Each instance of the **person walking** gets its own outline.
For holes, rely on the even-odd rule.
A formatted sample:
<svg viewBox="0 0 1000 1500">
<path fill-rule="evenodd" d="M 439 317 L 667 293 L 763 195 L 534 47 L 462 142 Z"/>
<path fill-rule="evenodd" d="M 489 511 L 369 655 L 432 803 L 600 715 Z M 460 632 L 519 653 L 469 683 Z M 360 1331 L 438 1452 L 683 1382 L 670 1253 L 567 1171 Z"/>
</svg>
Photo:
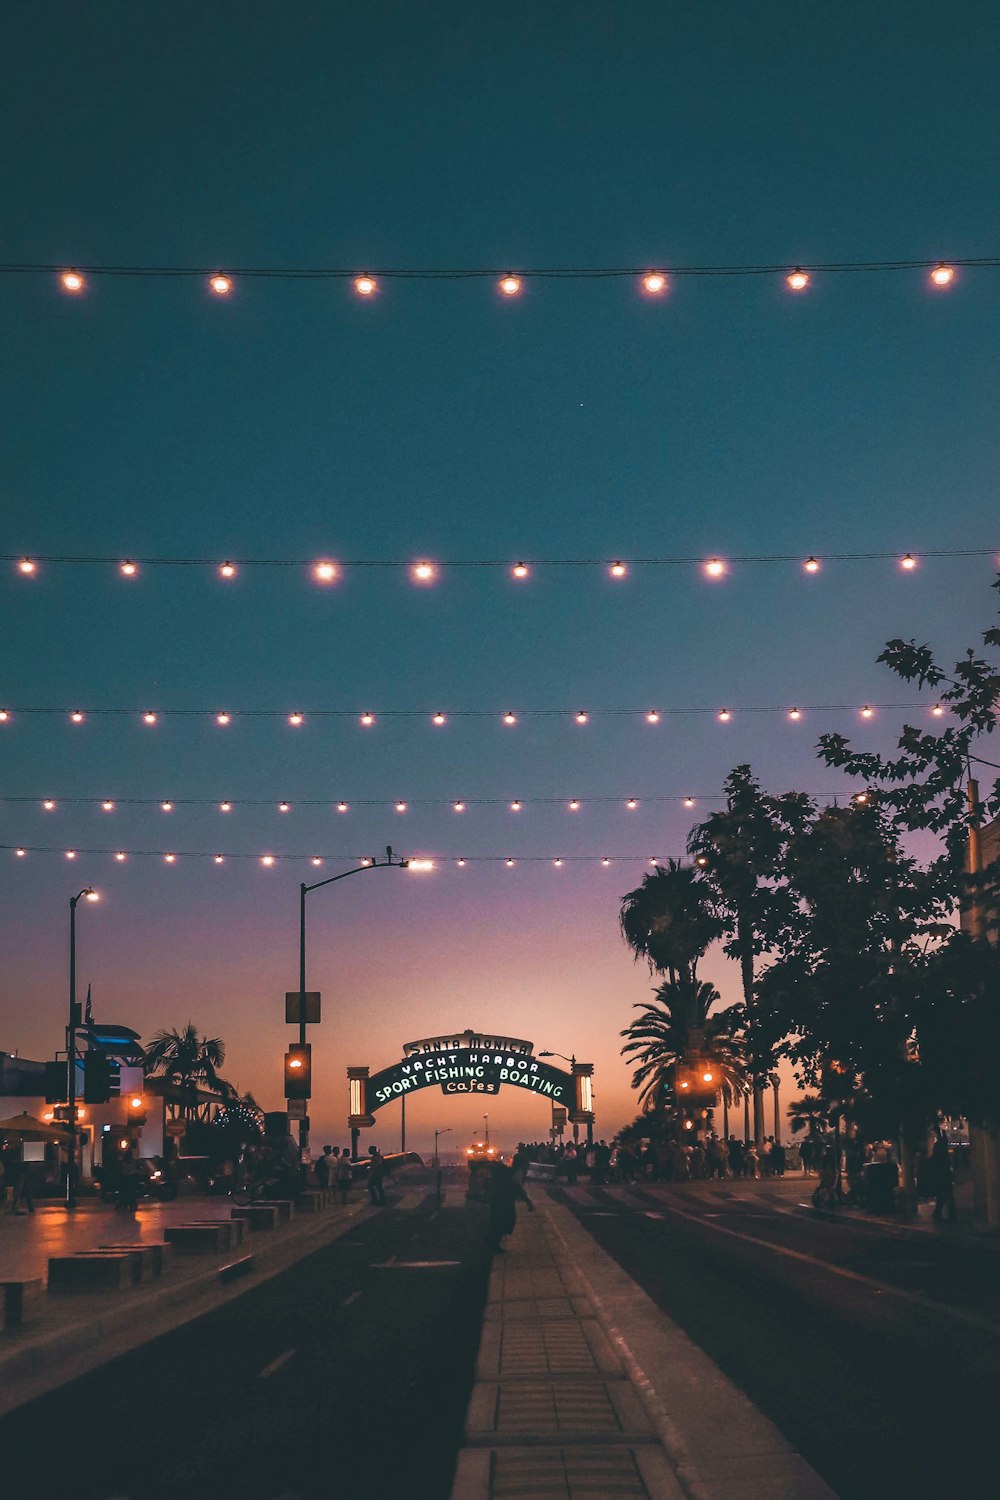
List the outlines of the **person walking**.
<svg viewBox="0 0 1000 1500">
<path fill-rule="evenodd" d="M 491 1250 L 495 1253 L 503 1253 L 502 1240 L 512 1233 L 516 1225 L 516 1204 L 519 1199 L 526 1203 L 530 1212 L 534 1212 L 534 1207 L 512 1169 L 500 1162 L 492 1162 L 490 1166 L 490 1174 L 487 1187 Z"/>
<path fill-rule="evenodd" d="M 374 1206 L 386 1206 L 386 1199 L 384 1189 L 384 1181 L 386 1173 L 385 1161 L 377 1147 L 371 1146 L 369 1150 L 370 1161 L 368 1179 L 368 1187 L 370 1203 Z"/>
<path fill-rule="evenodd" d="M 349 1149 L 345 1146 L 336 1161 L 336 1184 L 339 1195 L 339 1201 L 342 1206 L 347 1204 L 349 1191 L 352 1182 L 353 1172 Z"/>
<path fill-rule="evenodd" d="M 333 1169 L 335 1165 L 333 1158 L 333 1149 L 331 1145 L 324 1145 L 322 1156 L 314 1163 L 314 1168 L 317 1184 L 320 1189 L 326 1189 L 330 1187 L 333 1179 Z"/>
<path fill-rule="evenodd" d="M 957 1212 L 954 1194 L 954 1184 L 950 1158 L 950 1144 L 947 1134 L 938 1127 L 935 1143 L 931 1153 L 932 1180 L 935 1196 L 935 1205 L 932 1216 L 935 1221 L 941 1222 L 943 1218 L 950 1224 L 957 1222 Z"/>
<path fill-rule="evenodd" d="M 578 1164 L 578 1152 L 571 1141 L 565 1147 L 562 1160 L 568 1187 L 573 1187 L 577 1186 Z"/>
</svg>

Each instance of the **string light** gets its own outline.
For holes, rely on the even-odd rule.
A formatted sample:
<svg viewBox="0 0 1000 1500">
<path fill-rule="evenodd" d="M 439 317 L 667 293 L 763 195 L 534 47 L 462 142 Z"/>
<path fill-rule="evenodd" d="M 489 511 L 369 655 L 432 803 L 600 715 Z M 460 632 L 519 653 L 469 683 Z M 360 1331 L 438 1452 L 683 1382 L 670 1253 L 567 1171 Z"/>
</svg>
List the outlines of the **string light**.
<svg viewBox="0 0 1000 1500">
<path fill-rule="evenodd" d="M 662 272 L 656 271 L 646 272 L 642 279 L 641 284 L 644 291 L 648 294 L 655 296 L 663 293 L 667 286 L 667 278 Z"/>
<path fill-rule="evenodd" d="M 930 277 L 933 284 L 938 287 L 947 287 L 953 282 L 955 275 L 954 267 L 941 261 L 931 270 Z"/>
<path fill-rule="evenodd" d="M 809 556 L 804 562 L 803 567 L 806 572 L 812 574 L 818 573 L 821 569 L 821 565 L 818 559 L 814 556 Z"/>
<path fill-rule="evenodd" d="M 71 722 L 78 724 L 84 722 L 85 716 L 83 712 L 79 710 L 74 710 L 70 715 Z"/>
<path fill-rule="evenodd" d="M 581 710 L 576 713 L 575 718 L 577 724 L 584 725 L 588 722 L 589 716 L 586 712 Z"/>
<path fill-rule="evenodd" d="M 446 722 L 446 717 L 441 711 L 434 713 L 432 721 L 434 725 L 439 727 L 444 725 Z"/>
<path fill-rule="evenodd" d="M 688 796 L 683 799 L 683 805 L 687 808 L 693 808 L 695 805 L 695 798 Z"/>
<path fill-rule="evenodd" d="M 121 862 L 125 862 L 127 858 L 127 854 L 123 851 L 117 851 L 115 855 L 116 861 Z"/>
<path fill-rule="evenodd" d="M 711 558 L 705 562 L 703 571 L 709 577 L 713 579 L 717 579 L 725 576 L 727 569 L 725 562 L 720 558 Z"/>
<path fill-rule="evenodd" d="M 15 852 L 18 858 L 22 858 L 26 857 L 26 851 L 23 847 L 18 847 Z"/>
<path fill-rule="evenodd" d="M 403 801 L 397 801 L 395 804 L 395 812 L 402 814 L 407 812 L 407 803 Z"/>
<path fill-rule="evenodd" d="M 338 572 L 337 565 L 329 560 L 321 560 L 313 565 L 313 576 L 318 582 L 329 583 L 336 580 Z"/>
<path fill-rule="evenodd" d="M 503 723 L 508 726 L 516 725 L 517 721 L 516 715 L 511 711 L 506 711 L 503 716 Z"/>
<path fill-rule="evenodd" d="M 370 858 L 366 857 L 361 857 L 360 864 L 365 867 L 369 866 L 372 862 Z"/>
<path fill-rule="evenodd" d="M 628 798 L 625 805 L 628 810 L 636 810 L 638 806 L 638 801 L 634 798 Z"/>
<path fill-rule="evenodd" d="M 216 865 L 220 865 L 224 863 L 224 855 L 218 854 L 213 857 L 213 861 Z"/>
<path fill-rule="evenodd" d="M 318 867 L 322 866 L 323 862 L 322 858 L 315 856 L 311 858 L 310 862 L 314 867 Z"/>
<path fill-rule="evenodd" d="M 37 564 L 31 559 L 25 556 L 17 563 L 18 571 L 25 576 L 33 576 L 37 571 Z"/>
<path fill-rule="evenodd" d="M 237 575 L 237 568 L 232 562 L 226 561 L 220 565 L 218 572 L 223 579 L 231 579 Z"/>
<path fill-rule="evenodd" d="M 374 725 L 375 721 L 375 716 L 371 713 L 367 711 L 360 716 L 360 724 L 365 727 L 370 727 Z"/>
<path fill-rule="evenodd" d="M 5 723 L 10 722 L 11 716 L 8 710 L 0 709 L 0 723 Z"/>
<path fill-rule="evenodd" d="M 425 583 L 433 581 L 436 575 L 436 568 L 431 562 L 424 560 L 414 564 L 411 570 L 414 580 L 421 583 Z"/>
<path fill-rule="evenodd" d="M 349 808 L 348 803 L 342 801 L 337 804 L 337 812 L 341 814 L 348 812 Z"/>
<path fill-rule="evenodd" d="M 732 716 L 730 711 L 726 709 L 722 709 L 717 715 L 718 722 L 726 723 L 730 721 Z"/>
<path fill-rule="evenodd" d="M 67 860 L 75 860 L 77 856 L 77 852 L 71 849 L 64 852 Z"/>
<path fill-rule="evenodd" d="M 220 712 L 216 714 L 216 722 L 218 725 L 223 727 L 228 726 L 231 722 L 231 715 L 227 712 Z"/>
<path fill-rule="evenodd" d="M 871 706 L 866 705 L 860 709 L 861 718 L 868 719 L 873 718 L 874 711 Z"/>
<path fill-rule="evenodd" d="M 805 289 L 810 283 L 810 275 L 800 267 L 796 267 L 792 272 L 787 275 L 786 280 L 788 287 L 794 291 L 800 291 Z"/>
<path fill-rule="evenodd" d="M 296 711 L 289 715 L 288 720 L 289 725 L 295 727 L 300 727 L 304 721 L 304 717 L 301 712 Z"/>
<path fill-rule="evenodd" d="M 561 868 L 563 866 L 563 862 L 562 858 L 557 858 L 552 861 L 553 867 L 557 868 Z"/>
<path fill-rule="evenodd" d="M 270 867 L 274 865 L 275 861 L 275 856 L 268 854 L 261 857 L 261 864 L 266 867 Z"/>
<path fill-rule="evenodd" d="M 136 563 L 128 559 L 120 562 L 119 570 L 122 576 L 129 577 L 135 577 L 138 573 L 138 568 Z"/>
<path fill-rule="evenodd" d="M 42 805 L 45 811 L 54 811 L 57 805 L 55 801 L 50 799 L 44 800 Z"/>
<path fill-rule="evenodd" d="M 354 288 L 359 295 L 365 297 L 370 297 L 376 294 L 378 289 L 378 282 L 372 275 L 364 274 L 355 278 L 354 283 Z"/>
<path fill-rule="evenodd" d="M 608 867 L 611 862 L 609 858 L 605 857 L 601 861 L 602 867 Z"/>
<path fill-rule="evenodd" d="M 74 270 L 66 270 L 61 275 L 60 279 L 62 287 L 71 294 L 79 294 L 84 290 L 86 285 L 85 278 L 78 272 Z"/>
<path fill-rule="evenodd" d="M 523 806 L 522 802 L 519 800 L 515 800 L 510 803 L 510 810 L 516 813 L 521 811 Z"/>
<path fill-rule="evenodd" d="M 463 813 L 466 809 L 466 804 L 462 801 L 457 801 L 453 803 L 453 810 L 457 813 Z"/>
<path fill-rule="evenodd" d="M 906 553 L 900 561 L 900 567 L 905 570 L 910 571 L 916 568 L 917 564 L 915 559 L 910 553 Z"/>
<path fill-rule="evenodd" d="M 797 721 L 802 718 L 801 711 L 797 708 L 791 708 L 788 713 L 788 718 L 793 721 Z"/>
<path fill-rule="evenodd" d="M 164 801 L 160 804 L 162 812 L 169 813 L 173 811 L 173 803 L 170 801 Z"/>
<path fill-rule="evenodd" d="M 466 865 L 466 861 L 464 858 L 460 858 L 455 862 L 459 868 L 464 868 Z"/>
<path fill-rule="evenodd" d="M 933 716 L 938 717 L 943 716 L 945 712 L 944 707 L 940 704 L 935 704 L 930 711 Z"/>
<path fill-rule="evenodd" d="M 514 564 L 511 570 L 512 575 L 515 579 L 522 580 L 529 576 L 530 571 L 527 565 L 521 561 Z"/>
<path fill-rule="evenodd" d="M 151 711 L 146 711 L 142 717 L 144 723 L 149 726 L 155 725 L 157 722 L 157 715 Z"/>
<path fill-rule="evenodd" d="M 514 858 L 507 858 L 505 862 L 507 868 L 513 868 L 515 864 Z"/>
<path fill-rule="evenodd" d="M 164 856 L 165 863 L 172 864 L 176 862 L 176 855 L 173 853 L 166 853 Z"/>
<path fill-rule="evenodd" d="M 209 279 L 209 285 L 212 292 L 217 296 L 223 297 L 228 295 L 232 290 L 233 284 L 231 278 L 223 274 L 216 274 Z"/>
<path fill-rule="evenodd" d="M 568 807 L 569 811 L 575 812 L 580 810 L 580 803 L 577 799 L 569 800 Z"/>
<path fill-rule="evenodd" d="M 280 813 L 288 813 L 290 810 L 290 803 L 283 801 L 278 804 L 278 809 Z"/>
<path fill-rule="evenodd" d="M 111 800 L 104 800 L 102 803 L 102 810 L 106 812 L 111 812 L 115 810 L 115 803 Z"/>
<path fill-rule="evenodd" d="M 513 297 L 518 295 L 522 288 L 522 284 L 521 279 L 517 276 L 512 274 L 508 274 L 501 278 L 498 284 L 499 289 L 502 294 L 508 297 Z"/>
<path fill-rule="evenodd" d="M 611 564 L 609 571 L 611 576 L 615 578 L 624 578 L 627 574 L 627 568 L 622 561 L 618 560 Z"/>
<path fill-rule="evenodd" d="M 219 811 L 224 814 L 231 812 L 232 808 L 232 804 L 229 800 L 219 803 Z"/>
<path fill-rule="evenodd" d="M 658 724 L 660 721 L 660 715 L 658 711 L 650 710 L 645 714 L 646 722 L 652 725 Z"/>
</svg>

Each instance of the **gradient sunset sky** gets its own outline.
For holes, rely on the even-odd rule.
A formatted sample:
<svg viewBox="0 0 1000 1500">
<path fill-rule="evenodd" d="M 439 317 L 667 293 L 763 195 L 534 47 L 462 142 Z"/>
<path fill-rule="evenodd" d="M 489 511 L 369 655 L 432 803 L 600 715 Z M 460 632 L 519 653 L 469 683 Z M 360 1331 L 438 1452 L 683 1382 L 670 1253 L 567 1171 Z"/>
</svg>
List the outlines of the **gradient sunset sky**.
<svg viewBox="0 0 1000 1500">
<path fill-rule="evenodd" d="M 788 555 L 788 563 L 743 562 L 713 583 L 693 563 L 608 576 L 606 567 L 445 570 L 427 587 L 395 569 L 345 568 L 334 587 L 316 585 L 303 567 L 246 568 L 226 582 L 212 568 L 45 564 L 30 578 L 1 565 L 0 765 L 0 1048 L 43 1059 L 63 1043 L 69 896 L 92 883 L 104 899 L 80 914 L 79 972 L 100 1016 L 151 1031 L 188 1022 L 227 1041 L 227 1075 L 280 1108 L 284 991 L 297 985 L 297 884 L 384 848 L 437 860 L 429 874 L 372 873 L 310 897 L 310 983 L 325 995 L 315 1046 L 314 1142 L 344 1137 L 347 1064 L 388 1065 L 408 1040 L 472 1026 L 594 1061 L 598 1135 L 610 1136 L 636 1110 L 617 1035 L 652 982 L 618 937 L 617 905 L 654 858 L 679 853 L 733 764 L 749 761 L 767 789 L 843 794 L 849 786 L 815 760 L 817 734 L 834 727 L 884 750 L 910 713 L 886 706 L 863 722 L 855 706 L 916 701 L 874 661 L 888 636 L 915 636 L 957 653 L 993 620 L 995 557 L 923 558 L 907 573 L 894 557 L 997 545 L 999 269 L 965 269 L 942 291 L 921 270 L 821 275 L 796 296 L 781 277 L 676 277 L 658 300 L 626 280 L 531 280 L 509 300 L 489 281 L 384 280 L 368 300 L 342 281 L 238 279 L 225 299 L 197 279 L 89 278 L 84 294 L 66 295 L 53 275 L 2 275 L 2 553 L 25 556 L 496 561 Z M 968 258 L 998 253 L 1000 17 L 988 1 L 818 5 L 638 3 L 196 3 L 64 3 L 8 7 L 0 24 L 0 167 L 6 264 L 234 267 L 650 267 Z M 423 1150 L 437 1127 L 463 1145 L 486 1111 L 501 1144 L 547 1131 L 547 1107 L 514 1093 L 457 1103 L 430 1089 L 410 1102 L 410 1141 Z M 419 711 L 364 727 L 308 710 Z M 738 998 L 737 970 L 713 954 L 703 966 L 729 1002 Z M 788 718 L 750 710 L 810 704 L 855 705 Z M 369 1139 L 394 1147 L 400 1111 L 390 1107 Z M 303 726 L 239 711 L 303 709 Z M 204 711 L 143 725 L 143 709 Z M 69 723 L 73 708 L 133 710 Z M 843 552 L 890 552 L 892 559 L 833 562 Z M 488 710 L 433 726 L 433 711 Z"/>
</svg>

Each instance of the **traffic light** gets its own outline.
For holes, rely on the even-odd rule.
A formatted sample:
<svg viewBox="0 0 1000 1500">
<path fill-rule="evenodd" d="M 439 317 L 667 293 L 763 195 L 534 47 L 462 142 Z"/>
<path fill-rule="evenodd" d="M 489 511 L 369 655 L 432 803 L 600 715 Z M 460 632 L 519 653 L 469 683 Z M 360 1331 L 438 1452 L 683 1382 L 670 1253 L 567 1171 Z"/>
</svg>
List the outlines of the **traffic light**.
<svg viewBox="0 0 1000 1500">
<path fill-rule="evenodd" d="M 286 1099 L 308 1099 L 311 1095 L 311 1044 L 296 1044 L 289 1047 L 284 1059 L 284 1082 Z"/>
<path fill-rule="evenodd" d="M 95 1051 L 86 1051 L 83 1058 L 84 1070 L 83 1098 L 86 1103 L 106 1103 L 111 1097 L 111 1069 L 109 1060 L 105 1054 Z"/>
<path fill-rule="evenodd" d="M 705 1059 L 686 1058 L 682 1064 L 678 1064 L 675 1070 L 674 1090 L 675 1102 L 680 1107 L 697 1109 L 710 1108 L 717 1104 L 720 1078 L 717 1067 L 711 1062 Z"/>
<path fill-rule="evenodd" d="M 68 1079 L 67 1062 L 55 1060 L 45 1063 L 45 1102 L 53 1104 L 65 1103 L 67 1099 Z"/>
<path fill-rule="evenodd" d="M 140 1092 L 130 1092 L 127 1096 L 127 1117 L 131 1125 L 145 1125 L 147 1118 L 146 1101 Z"/>
</svg>

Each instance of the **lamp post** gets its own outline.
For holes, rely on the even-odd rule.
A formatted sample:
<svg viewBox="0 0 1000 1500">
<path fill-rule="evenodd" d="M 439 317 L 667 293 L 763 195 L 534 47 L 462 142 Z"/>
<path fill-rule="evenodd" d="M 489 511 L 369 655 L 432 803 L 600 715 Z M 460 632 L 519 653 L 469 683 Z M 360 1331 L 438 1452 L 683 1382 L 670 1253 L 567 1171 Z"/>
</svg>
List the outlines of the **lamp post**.
<svg viewBox="0 0 1000 1500">
<path fill-rule="evenodd" d="M 403 858 L 395 859 L 391 846 L 386 846 L 386 859 L 381 861 L 376 858 L 349 870 L 312 884 L 300 883 L 299 971 L 299 1044 L 304 1046 L 306 1042 L 305 996 L 306 990 L 306 895 L 312 891 L 370 870 L 386 868 L 406 869 L 411 868 L 420 870 L 432 868 L 430 861 L 412 861 Z M 304 1169 L 309 1140 L 308 1122 L 300 1119 L 299 1128 L 300 1160 Z"/>
<path fill-rule="evenodd" d="M 558 1057 L 562 1060 L 569 1063 L 575 1072 L 576 1062 L 575 1054 L 569 1057 L 554 1051 L 549 1051 L 545 1050 L 538 1053 L 538 1057 Z M 572 1127 L 574 1144 L 578 1143 L 579 1139 L 579 1125 L 577 1121 L 574 1121 Z"/>
<path fill-rule="evenodd" d="M 440 1135 L 446 1133 L 451 1133 L 451 1127 L 445 1127 L 447 1128 L 434 1130 L 434 1163 L 435 1167 L 439 1167 L 439 1153 L 438 1144 Z"/>
<path fill-rule="evenodd" d="M 76 909 L 81 898 L 93 902 L 99 900 L 99 894 L 88 886 L 70 899 L 69 1008 L 67 1031 L 67 1093 L 69 1126 L 66 1191 L 66 1208 L 72 1211 L 76 1205 L 76 1075 L 75 1071 L 76 1055 L 76 1033 L 81 1020 L 80 1009 L 76 999 Z"/>
<path fill-rule="evenodd" d="M 485 1141 L 484 1143 L 487 1149 L 489 1148 L 489 1136 L 488 1113 L 483 1115 L 485 1126 Z"/>
</svg>

